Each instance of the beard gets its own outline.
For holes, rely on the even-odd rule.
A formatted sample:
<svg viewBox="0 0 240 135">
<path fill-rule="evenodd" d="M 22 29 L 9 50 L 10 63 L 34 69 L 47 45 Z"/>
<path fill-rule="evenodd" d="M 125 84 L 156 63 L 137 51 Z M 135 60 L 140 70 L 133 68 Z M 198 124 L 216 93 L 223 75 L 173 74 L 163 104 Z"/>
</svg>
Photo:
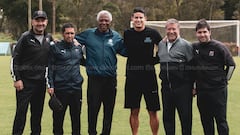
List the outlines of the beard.
<svg viewBox="0 0 240 135">
<path fill-rule="evenodd" d="M 36 33 L 34 34 L 40 34 L 40 35 L 44 33 L 45 27 L 36 27 L 34 29 L 33 27 L 33 31 Z"/>
</svg>

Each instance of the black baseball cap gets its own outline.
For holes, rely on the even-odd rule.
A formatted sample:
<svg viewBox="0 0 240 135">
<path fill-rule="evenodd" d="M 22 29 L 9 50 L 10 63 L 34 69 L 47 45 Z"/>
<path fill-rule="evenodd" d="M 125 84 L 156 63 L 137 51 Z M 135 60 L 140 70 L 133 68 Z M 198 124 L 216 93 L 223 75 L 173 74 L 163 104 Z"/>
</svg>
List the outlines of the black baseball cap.
<svg viewBox="0 0 240 135">
<path fill-rule="evenodd" d="M 145 9 L 144 11 L 143 7 L 135 7 L 133 11 L 133 13 L 139 12 L 145 14 Z"/>
<path fill-rule="evenodd" d="M 32 16 L 32 19 L 42 18 L 47 19 L 47 15 L 45 11 L 37 10 L 39 11 L 35 11 Z"/>
</svg>

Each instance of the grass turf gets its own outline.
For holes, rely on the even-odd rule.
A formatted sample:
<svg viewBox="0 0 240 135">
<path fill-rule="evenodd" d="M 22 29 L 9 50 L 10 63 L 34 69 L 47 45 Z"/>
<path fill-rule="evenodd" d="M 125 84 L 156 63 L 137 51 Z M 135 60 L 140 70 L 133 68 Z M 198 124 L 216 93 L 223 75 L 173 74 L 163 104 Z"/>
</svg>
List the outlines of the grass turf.
<svg viewBox="0 0 240 135">
<path fill-rule="evenodd" d="M 10 74 L 10 56 L 0 56 L 0 120 L 0 129 L 1 135 L 10 135 L 11 133 L 13 121 L 15 113 L 15 106 L 16 102 L 15 97 L 15 91 L 12 80 Z M 131 131 L 129 123 L 129 110 L 124 109 L 124 98 L 125 68 L 126 58 L 118 57 L 118 78 L 117 92 L 116 103 L 113 118 L 111 135 L 130 135 Z M 239 84 L 240 80 L 240 69 L 238 66 L 240 63 L 240 58 L 235 56 L 235 60 L 237 64 L 237 67 L 232 78 L 229 82 L 228 97 L 228 109 L 227 113 L 228 121 L 231 135 L 237 135 L 240 133 L 238 127 L 239 127 L 240 119 L 239 115 L 240 111 L 240 105 L 238 102 L 240 98 Z M 52 135 L 52 113 L 47 103 L 50 97 L 46 94 L 43 116 L 42 121 L 42 135 Z M 81 71 L 83 75 L 85 80 L 83 84 L 83 101 L 81 117 L 81 132 L 83 135 L 87 135 L 87 114 L 86 91 L 87 78 L 86 76 L 85 69 L 81 66 Z M 151 130 L 149 126 L 149 119 L 148 114 L 145 108 L 145 104 L 142 99 L 140 116 L 140 120 L 139 135 L 151 135 Z M 201 124 L 199 115 L 198 110 L 196 106 L 196 98 L 194 98 L 193 105 L 193 124 L 192 135 L 203 135 L 203 130 Z M 71 124 L 69 114 L 67 110 L 64 123 L 64 133 L 67 135 L 71 135 Z M 29 111 L 24 132 L 24 135 L 30 134 L 30 118 Z M 164 134 L 162 119 L 162 111 L 158 111 L 160 123 L 159 132 L 160 135 Z M 102 121 L 102 110 L 100 110 L 98 123 L 97 128 L 98 133 L 101 133 Z M 175 118 L 177 119 L 176 126 L 176 135 L 181 135 L 181 126 L 180 128 L 178 117 Z M 156 64 L 157 74 L 159 74 L 159 65 Z M 160 80 L 158 78 L 159 85 L 160 89 Z"/>
</svg>

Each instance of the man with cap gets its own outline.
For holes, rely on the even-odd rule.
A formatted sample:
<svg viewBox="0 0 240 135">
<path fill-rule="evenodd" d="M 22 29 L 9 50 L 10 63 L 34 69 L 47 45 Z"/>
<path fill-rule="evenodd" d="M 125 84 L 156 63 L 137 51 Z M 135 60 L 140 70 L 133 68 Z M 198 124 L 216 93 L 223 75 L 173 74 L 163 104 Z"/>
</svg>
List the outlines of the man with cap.
<svg viewBox="0 0 240 135">
<path fill-rule="evenodd" d="M 32 29 L 28 31 L 24 32 L 18 40 L 15 48 L 13 54 L 11 64 L 11 72 L 16 90 L 16 112 L 14 121 L 13 126 L 12 134 L 19 135 L 23 134 L 24 129 L 26 121 L 26 117 L 29 103 L 30 107 L 31 116 L 30 120 L 31 126 L 31 135 L 39 135 L 41 132 L 41 119 L 42 115 L 45 96 L 46 88 L 45 78 L 47 63 L 48 65 L 48 56 L 49 48 L 50 44 L 53 40 L 52 36 L 48 34 L 45 30 L 48 22 L 47 15 L 44 11 L 35 11 L 33 14 L 31 24 L 32 22 Z"/>
</svg>

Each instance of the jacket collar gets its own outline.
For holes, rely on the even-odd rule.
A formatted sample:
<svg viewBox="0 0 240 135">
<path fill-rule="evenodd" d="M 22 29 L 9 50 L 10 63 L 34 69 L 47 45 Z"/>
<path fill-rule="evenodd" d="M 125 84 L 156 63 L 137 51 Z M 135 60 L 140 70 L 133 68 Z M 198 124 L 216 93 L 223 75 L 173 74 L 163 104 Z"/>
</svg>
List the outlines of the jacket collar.
<svg viewBox="0 0 240 135">
<path fill-rule="evenodd" d="M 100 32 L 98 28 L 95 28 L 95 34 L 100 35 L 106 35 L 104 34 L 111 36 L 113 35 L 113 33 L 111 29 L 109 29 L 109 31 L 105 33 L 101 32 Z"/>
<path fill-rule="evenodd" d="M 70 42 L 70 43 L 63 40 L 62 41 L 63 47 L 66 48 L 70 48 L 74 46 L 73 42 Z"/>
<path fill-rule="evenodd" d="M 176 40 L 170 43 L 175 44 L 180 38 L 180 36 L 179 36 L 175 39 Z M 167 38 L 167 43 L 169 43 L 169 40 Z"/>
</svg>

